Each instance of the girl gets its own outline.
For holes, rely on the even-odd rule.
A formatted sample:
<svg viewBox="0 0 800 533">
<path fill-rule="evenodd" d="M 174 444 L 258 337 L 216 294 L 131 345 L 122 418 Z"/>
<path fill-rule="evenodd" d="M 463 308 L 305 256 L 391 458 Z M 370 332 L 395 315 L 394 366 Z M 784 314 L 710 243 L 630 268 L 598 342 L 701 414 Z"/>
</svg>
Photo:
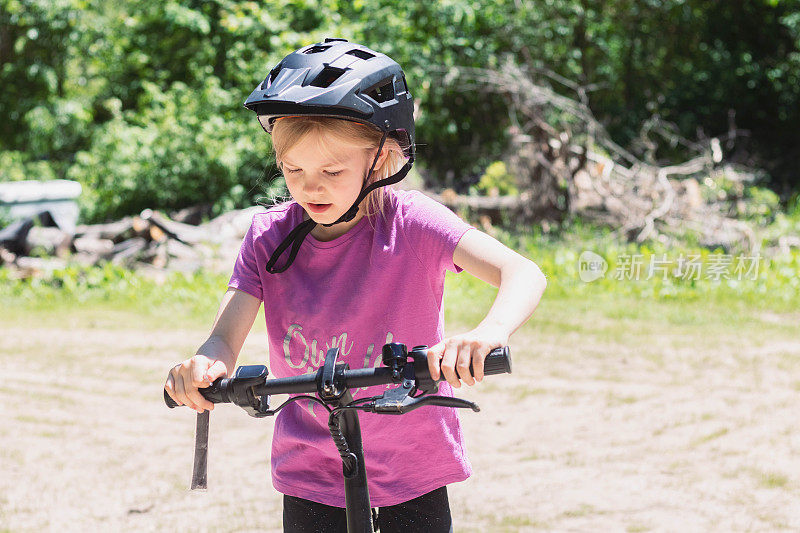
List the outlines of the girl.
<svg viewBox="0 0 800 533">
<path fill-rule="evenodd" d="M 429 344 L 428 363 L 433 379 L 444 378 L 438 394 L 452 395 L 452 389 L 482 381 L 484 357 L 494 348 L 508 344 L 509 335 L 531 316 L 547 284 L 538 266 L 465 223 L 445 207 L 419 193 L 382 188 L 403 178 L 414 162 L 413 102 L 400 66 L 387 56 L 341 39 L 327 39 L 286 56 L 248 98 L 244 105 L 255 112 L 265 130 L 271 134 L 277 162 L 293 200 L 256 215 L 244 240 L 210 336 L 194 356 L 171 369 L 164 388 L 175 401 L 201 412 L 215 407 L 197 392 L 219 377 L 232 374 L 240 350 L 263 301 L 265 306 L 271 373 L 278 378 L 319 369 L 328 347 L 340 348 L 340 360 L 355 368 L 380 365 L 381 345 L 395 340 L 409 344 Z M 470 476 L 459 419 L 452 408 L 428 407 L 403 415 L 399 432 L 394 418 L 360 413 L 371 502 L 378 508 L 381 531 L 451 531 L 446 485 Z M 272 449 L 273 486 L 284 495 L 284 527 L 286 531 L 346 531 L 341 460 L 331 440 L 326 415 L 309 405 L 294 403 L 282 410 L 276 418 Z M 494 304 L 480 324 L 467 333 L 443 339 L 443 288 L 445 271 L 462 269 L 499 288 Z M 379 394 L 379 390 L 357 391 L 356 397 Z"/>
</svg>

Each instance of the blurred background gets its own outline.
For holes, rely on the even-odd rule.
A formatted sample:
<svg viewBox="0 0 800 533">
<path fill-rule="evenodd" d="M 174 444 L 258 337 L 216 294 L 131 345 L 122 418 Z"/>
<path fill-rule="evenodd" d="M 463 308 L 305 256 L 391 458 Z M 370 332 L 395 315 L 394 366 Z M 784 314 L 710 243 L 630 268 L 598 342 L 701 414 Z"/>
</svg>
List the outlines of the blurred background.
<svg viewBox="0 0 800 533">
<path fill-rule="evenodd" d="M 242 106 L 244 99 L 286 53 L 329 36 L 344 37 L 387 53 L 404 67 L 418 106 L 420 168 L 426 185 L 464 192 L 479 184 L 491 162 L 507 161 L 518 150 L 514 135 L 531 134 L 533 117 L 551 125 L 554 139 L 566 129 L 575 145 L 593 147 L 601 134 L 643 162 L 669 165 L 691 159 L 715 138 L 722 142 L 721 162 L 745 165 L 786 206 L 796 204 L 800 159 L 800 14 L 795 0 L 763 0 L 747 2 L 635 1 L 461 2 L 322 1 L 252 2 L 101 2 L 60 0 L 47 2 L 4 1 L 0 13 L 0 60 L 3 91 L 0 97 L 0 172 L 3 180 L 69 178 L 84 184 L 83 217 L 92 222 L 137 213 L 145 208 L 176 209 L 201 203 L 212 203 L 215 211 L 251 205 L 271 184 L 268 138 Z M 528 109 L 524 97 L 531 97 L 498 73 L 509 72 L 555 94 L 535 102 L 542 110 Z M 603 134 L 586 124 L 588 118 L 553 97 L 571 99 L 603 126 Z"/>
<path fill-rule="evenodd" d="M 65 517 L 100 530 L 159 530 L 202 517 L 208 531 L 280 528 L 278 522 L 255 523 L 264 504 L 279 514 L 278 496 L 232 495 L 242 480 L 220 469 L 219 507 L 186 495 L 194 417 L 165 411 L 158 401 L 166 371 L 202 344 L 252 213 L 286 194 L 265 133 L 242 102 L 285 54 L 328 37 L 343 37 L 386 53 L 402 65 L 416 102 L 418 159 L 408 183 L 447 204 L 467 220 L 540 264 L 550 282 L 533 320 L 512 338 L 517 367 L 507 383 L 468 393 L 488 409 L 468 425 L 477 477 L 452 494 L 460 530 L 665 529 L 680 515 L 691 530 L 770 530 L 800 528 L 800 437 L 793 421 L 800 389 L 800 38 L 800 1 L 605 0 L 285 1 L 198 1 L 0 0 L 0 361 L 14 376 L 0 393 L 12 421 L 0 430 L 0 531 L 57 528 Z M 448 279 L 447 328 L 454 333 L 479 321 L 495 292 L 465 275 Z M 231 467 L 252 475 L 248 487 L 267 486 L 266 433 L 252 438 L 255 426 L 231 409 L 220 424 L 252 446 L 258 469 L 243 460 Z M 240 362 L 264 362 L 266 346 L 261 318 Z M 136 423 L 97 406 L 119 401 L 142 417 Z M 98 499 L 52 486 L 56 470 L 61 486 L 91 486 Z M 218 436 L 219 458 L 242 453 L 234 442 Z M 136 490 L 111 482 L 122 477 L 138 481 Z M 108 390 L 108 375 L 121 380 L 117 391 Z M 149 435 L 148 454 L 143 456 L 142 435 Z"/>
</svg>

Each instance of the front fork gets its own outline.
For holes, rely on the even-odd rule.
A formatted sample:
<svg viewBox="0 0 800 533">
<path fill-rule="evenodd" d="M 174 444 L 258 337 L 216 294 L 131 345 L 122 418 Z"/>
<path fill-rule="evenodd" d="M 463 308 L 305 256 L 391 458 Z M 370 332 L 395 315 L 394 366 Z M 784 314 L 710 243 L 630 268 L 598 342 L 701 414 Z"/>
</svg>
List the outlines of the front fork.
<svg viewBox="0 0 800 533">
<path fill-rule="evenodd" d="M 368 488 L 361 433 L 357 410 L 353 409 L 342 409 L 329 416 L 329 429 L 342 459 L 348 533 L 373 533 L 373 520 Z M 323 370 L 318 386 L 318 395 L 335 410 L 351 403 L 353 399 L 350 389 L 344 386 L 341 377 L 347 365 L 341 363 L 337 365 L 338 348 L 330 348 L 326 354 Z"/>
<path fill-rule="evenodd" d="M 333 416 L 337 420 L 340 431 L 346 441 L 350 453 L 354 460 L 350 461 L 343 461 L 343 468 L 345 496 L 347 511 L 347 527 L 348 533 L 369 533 L 373 532 L 372 513 L 368 489 L 366 469 L 363 454 L 362 437 L 357 409 L 345 409 Z M 353 401 L 352 395 L 349 390 L 341 398 L 335 408 Z"/>
</svg>

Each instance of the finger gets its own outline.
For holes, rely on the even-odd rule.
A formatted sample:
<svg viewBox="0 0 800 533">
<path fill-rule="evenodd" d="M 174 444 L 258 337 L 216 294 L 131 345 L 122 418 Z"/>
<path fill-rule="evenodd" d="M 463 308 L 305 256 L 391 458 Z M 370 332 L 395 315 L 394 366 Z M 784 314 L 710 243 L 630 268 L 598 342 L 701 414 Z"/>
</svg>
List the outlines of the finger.
<svg viewBox="0 0 800 533">
<path fill-rule="evenodd" d="M 210 383 L 207 377 L 207 373 L 211 364 L 211 360 L 204 356 L 196 355 L 190 359 L 190 369 L 191 383 L 195 388 L 206 387 Z"/>
<path fill-rule="evenodd" d="M 443 376 L 452 387 L 459 388 L 461 384 L 456 372 L 455 367 L 458 355 L 457 346 L 453 344 L 449 344 L 445 348 L 441 363 L 441 371 Z"/>
<path fill-rule="evenodd" d="M 472 358 L 471 362 L 472 366 L 472 374 L 477 382 L 481 382 L 484 377 L 484 361 L 490 350 L 485 348 L 484 346 L 480 346 L 472 350 Z"/>
<path fill-rule="evenodd" d="M 182 375 L 177 375 L 174 381 L 175 391 L 175 399 L 182 405 L 184 405 L 194 410 L 198 410 L 198 408 L 191 400 L 188 396 L 186 390 L 186 388 Z"/>
<path fill-rule="evenodd" d="M 428 369 L 432 380 L 437 381 L 440 377 L 440 362 L 442 358 L 442 345 L 440 343 L 428 349 L 427 356 Z"/>
<path fill-rule="evenodd" d="M 202 413 L 204 409 L 210 411 L 214 409 L 214 405 L 209 401 L 203 397 L 193 379 L 191 382 L 184 382 L 184 391 L 193 408 L 199 413 Z M 199 384 L 203 387 L 207 387 L 210 383 L 203 381 Z"/>
<path fill-rule="evenodd" d="M 204 398 L 197 388 L 191 388 L 193 389 L 187 390 L 187 394 L 192 401 L 195 404 L 197 412 L 202 414 L 203 410 L 213 411 L 214 407 L 213 403 Z"/>
<path fill-rule="evenodd" d="M 206 372 L 206 376 L 209 384 L 219 378 L 227 376 L 227 368 L 222 360 L 215 360 Z"/>
<path fill-rule="evenodd" d="M 471 386 L 475 384 L 475 381 L 469 369 L 472 355 L 472 351 L 470 345 L 461 344 L 459 348 L 456 365 L 456 369 L 461 380 L 463 380 L 467 385 Z"/>
<path fill-rule="evenodd" d="M 167 379 L 165 383 L 164 388 L 170 398 L 179 405 L 183 404 L 176 398 L 174 380 L 171 374 L 170 374 Z"/>
</svg>

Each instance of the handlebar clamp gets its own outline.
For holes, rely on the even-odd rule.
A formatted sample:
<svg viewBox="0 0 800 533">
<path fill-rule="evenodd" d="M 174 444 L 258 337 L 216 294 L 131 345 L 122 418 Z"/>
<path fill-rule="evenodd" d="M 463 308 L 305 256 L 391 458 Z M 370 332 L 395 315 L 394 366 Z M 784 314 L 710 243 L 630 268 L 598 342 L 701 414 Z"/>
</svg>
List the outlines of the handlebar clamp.
<svg viewBox="0 0 800 533">
<path fill-rule="evenodd" d="M 227 381 L 226 392 L 228 397 L 231 402 L 241 407 L 251 416 L 258 418 L 266 417 L 272 414 L 269 410 L 269 396 L 255 396 L 253 389 L 256 386 L 265 383 L 268 375 L 267 367 L 263 365 L 247 365 L 238 367 L 233 378 Z"/>
</svg>

